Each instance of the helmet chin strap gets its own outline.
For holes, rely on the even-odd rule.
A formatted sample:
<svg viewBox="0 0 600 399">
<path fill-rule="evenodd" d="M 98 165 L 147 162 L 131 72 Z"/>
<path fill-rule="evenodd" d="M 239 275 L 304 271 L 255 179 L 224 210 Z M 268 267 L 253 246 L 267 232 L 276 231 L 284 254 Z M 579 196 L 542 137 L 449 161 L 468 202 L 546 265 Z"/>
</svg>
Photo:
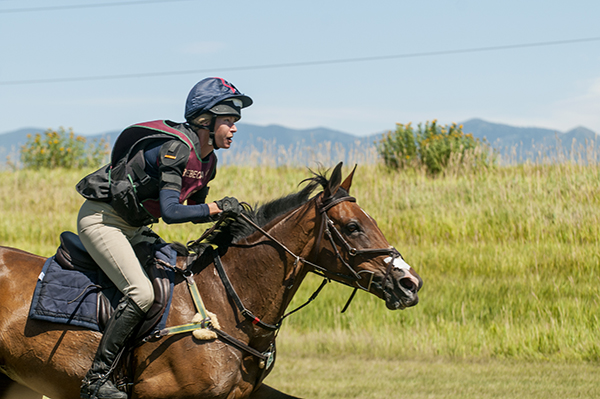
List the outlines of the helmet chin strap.
<svg viewBox="0 0 600 399">
<path fill-rule="evenodd" d="M 214 130 L 216 122 L 216 116 L 213 116 L 211 121 L 209 125 L 207 126 L 200 125 L 189 121 L 187 123 L 199 129 L 206 130 L 210 131 L 209 132 L 209 137 L 208 144 L 212 146 L 213 146 L 214 150 L 218 150 L 220 148 L 216 143 L 215 138 L 215 134 Z"/>
<path fill-rule="evenodd" d="M 215 131 L 214 133 L 217 116 L 213 115 L 211 119 L 210 125 L 208 126 L 209 134 L 209 145 L 212 145 L 215 150 L 218 150 L 219 148 L 215 140 Z"/>
<path fill-rule="evenodd" d="M 216 145 L 215 137 L 215 133 L 213 132 L 209 132 L 209 139 L 208 144 L 213 146 L 214 150 L 218 150 L 219 148 L 217 144 Z"/>
</svg>

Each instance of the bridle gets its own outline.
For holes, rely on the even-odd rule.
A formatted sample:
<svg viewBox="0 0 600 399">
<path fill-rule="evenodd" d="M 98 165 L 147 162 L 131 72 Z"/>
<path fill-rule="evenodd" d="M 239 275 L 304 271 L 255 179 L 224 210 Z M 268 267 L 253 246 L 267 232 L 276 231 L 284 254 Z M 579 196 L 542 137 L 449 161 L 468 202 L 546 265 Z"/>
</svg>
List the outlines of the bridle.
<svg viewBox="0 0 600 399">
<path fill-rule="evenodd" d="M 392 259 L 389 263 L 386 273 L 381 283 L 385 294 L 385 284 L 390 275 L 395 258 L 401 258 L 400 254 L 394 247 L 370 249 L 359 249 L 352 247 L 337 228 L 327 213 L 330 209 L 343 202 L 356 202 L 356 198 L 349 196 L 331 197 L 324 201 L 322 192 L 315 200 L 317 211 L 321 216 L 321 222 L 313 251 L 314 260 L 318 257 L 323 236 L 327 237 L 335 252 L 336 258 L 348 269 L 349 274 L 334 272 L 295 254 L 282 243 L 244 214 L 240 214 L 241 218 L 289 254 L 295 259 L 294 268 L 302 263 L 313 267 L 310 271 L 323 277 L 323 282 L 305 303 L 293 310 L 283 315 L 277 323 L 271 324 L 262 321 L 243 305 L 242 301 L 230 281 L 220 259 L 218 251 L 214 251 L 214 265 L 228 294 L 242 315 L 254 325 L 273 332 L 277 333 L 284 319 L 303 308 L 313 301 L 331 278 L 340 283 L 355 288 L 342 311 L 347 309 L 358 289 L 369 291 L 373 281 L 374 272 L 365 270 L 357 272 L 344 258 L 338 248 L 337 241 L 352 260 L 362 256 L 372 256 L 389 255 Z M 260 359 L 263 368 L 268 369 L 274 357 L 274 344 L 265 352 L 260 352 L 239 340 L 212 325 L 209 317 L 205 317 L 201 325 L 209 328 L 216 333 L 222 339 Z M 198 253 L 188 256 L 187 267 L 181 271 L 188 282 L 196 306 L 202 314 L 203 305 L 192 277 L 191 267 L 197 259 Z M 192 249 L 193 245 L 199 243 L 217 229 L 224 221 L 226 215 L 222 215 L 220 219 L 198 239 L 187 244 L 188 249 Z M 150 337 L 158 338 L 171 333 L 165 329 Z M 365 287 L 361 282 L 363 273 L 368 275 L 368 281 Z M 182 326 L 177 332 L 190 331 L 190 326 Z M 249 204 L 243 204 L 249 208 Z"/>
<path fill-rule="evenodd" d="M 322 201 L 322 197 L 318 197 L 316 202 L 318 211 L 322 216 L 314 251 L 319 252 L 320 242 L 324 234 L 329 240 L 338 260 L 346 267 L 351 274 L 347 275 L 332 272 L 320 269 L 325 273 L 332 273 L 351 282 L 350 284 L 338 281 L 343 284 L 350 285 L 355 282 L 359 288 L 369 292 L 372 283 L 374 272 L 365 270 L 357 272 L 344 258 L 338 249 L 336 243 L 336 239 L 345 250 L 351 259 L 355 259 L 360 256 L 373 256 L 388 255 L 394 258 L 402 256 L 394 247 L 369 249 L 359 249 L 352 247 L 337 228 L 327 213 L 328 210 L 343 202 L 356 202 L 355 198 L 351 196 L 345 196 L 338 198 L 333 198 L 325 202 Z M 369 274 L 369 279 L 366 287 L 359 282 L 362 280 L 362 274 Z M 389 267 L 384 280 L 387 280 L 389 273 Z"/>
<path fill-rule="evenodd" d="M 354 290 L 343 309 L 342 313 L 348 308 L 358 289 L 369 291 L 373 280 L 374 272 L 366 270 L 357 272 L 343 257 L 336 244 L 336 238 L 352 260 L 362 256 L 373 256 L 388 255 L 392 257 L 382 282 L 383 286 L 388 279 L 395 258 L 402 257 L 394 247 L 370 249 L 358 249 L 351 246 L 334 224 L 326 212 L 342 202 L 356 202 L 356 198 L 349 196 L 333 197 L 323 202 L 322 194 L 315 199 L 317 210 L 321 217 L 321 221 L 312 255 L 316 260 L 320 247 L 324 234 L 330 242 L 338 260 L 346 267 L 350 274 L 335 272 L 295 254 L 282 243 L 244 214 L 239 216 L 262 234 L 271 240 L 295 259 L 294 266 L 302 263 L 312 267 L 312 272 L 324 278 L 321 284 L 307 302 L 282 316 L 277 324 L 270 324 L 263 322 L 244 307 L 239 297 L 232 286 L 217 255 L 215 259 L 215 266 L 229 294 L 233 299 L 241 313 L 254 324 L 269 330 L 278 330 L 284 319 L 303 308 L 315 299 L 325 285 L 332 278 L 339 283 L 352 287 Z M 367 275 L 368 281 L 366 285 L 360 283 L 363 274 Z"/>
</svg>

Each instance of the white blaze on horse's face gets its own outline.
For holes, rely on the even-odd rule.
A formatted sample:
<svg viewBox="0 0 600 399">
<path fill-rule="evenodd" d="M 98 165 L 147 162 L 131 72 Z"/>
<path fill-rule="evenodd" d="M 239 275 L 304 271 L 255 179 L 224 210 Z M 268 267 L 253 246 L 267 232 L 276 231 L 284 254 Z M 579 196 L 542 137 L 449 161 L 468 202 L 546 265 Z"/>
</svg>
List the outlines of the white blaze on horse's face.
<svg viewBox="0 0 600 399">
<path fill-rule="evenodd" d="M 393 267 L 398 269 L 405 270 L 407 271 L 411 269 L 410 265 L 407 264 L 403 259 L 399 257 L 395 257 L 393 258 L 390 256 L 386 258 L 385 257 L 384 262 L 387 264 L 393 261 Z"/>
</svg>

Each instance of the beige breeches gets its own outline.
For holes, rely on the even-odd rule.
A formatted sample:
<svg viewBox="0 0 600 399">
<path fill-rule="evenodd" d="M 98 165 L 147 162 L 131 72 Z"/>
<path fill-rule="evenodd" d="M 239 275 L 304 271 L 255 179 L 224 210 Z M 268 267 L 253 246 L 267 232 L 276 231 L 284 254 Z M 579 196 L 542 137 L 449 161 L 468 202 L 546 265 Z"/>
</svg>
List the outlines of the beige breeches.
<svg viewBox="0 0 600 399">
<path fill-rule="evenodd" d="M 121 292 L 132 299 L 144 312 L 148 311 L 154 300 L 154 294 L 152 285 L 146 273 L 136 256 L 132 247 L 138 243 L 144 241 L 154 242 L 155 238 L 144 235 L 141 233 L 152 231 L 147 227 L 132 227 L 121 218 L 109 204 L 103 202 L 86 200 L 81 208 L 78 217 L 78 234 L 83 244 L 95 261 Z"/>
</svg>

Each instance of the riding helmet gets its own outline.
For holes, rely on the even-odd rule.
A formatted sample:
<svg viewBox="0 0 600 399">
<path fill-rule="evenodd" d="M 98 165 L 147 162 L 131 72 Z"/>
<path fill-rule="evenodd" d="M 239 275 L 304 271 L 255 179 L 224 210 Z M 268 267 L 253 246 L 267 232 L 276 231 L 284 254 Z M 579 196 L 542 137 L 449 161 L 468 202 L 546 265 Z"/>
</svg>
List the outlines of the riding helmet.
<svg viewBox="0 0 600 399">
<path fill-rule="evenodd" d="M 221 78 L 215 77 L 203 79 L 193 87 L 187 97 L 185 109 L 185 119 L 189 121 L 194 117 L 204 112 L 209 112 L 216 115 L 234 115 L 241 118 L 241 109 L 250 106 L 253 102 L 253 100 L 239 91 L 234 85 Z"/>
</svg>

